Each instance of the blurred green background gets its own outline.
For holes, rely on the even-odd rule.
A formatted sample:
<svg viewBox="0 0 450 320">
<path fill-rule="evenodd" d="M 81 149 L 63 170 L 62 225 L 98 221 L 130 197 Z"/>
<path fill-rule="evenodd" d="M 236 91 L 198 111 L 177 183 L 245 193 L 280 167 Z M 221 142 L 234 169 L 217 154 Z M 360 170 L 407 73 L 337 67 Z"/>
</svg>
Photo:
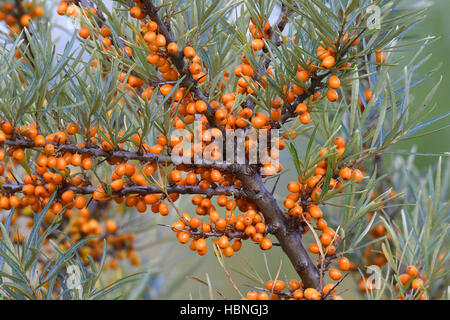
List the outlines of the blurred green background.
<svg viewBox="0 0 450 320">
<path fill-rule="evenodd" d="M 449 111 L 450 91 L 450 61 L 447 55 L 450 51 L 450 20 L 448 14 L 450 10 L 450 0 L 435 0 L 433 6 L 429 8 L 426 19 L 407 35 L 417 38 L 432 35 L 439 37 L 426 50 L 423 55 L 431 53 L 432 57 L 420 68 L 419 73 L 427 73 L 431 70 L 440 67 L 429 79 L 412 90 L 413 104 L 418 105 L 429 92 L 436 82 L 443 76 L 443 81 L 433 101 L 439 105 L 430 117 L 430 119 Z M 189 274 L 206 281 L 208 275 L 214 288 L 230 298 L 239 298 L 228 281 L 216 258 L 210 248 L 206 256 L 200 257 L 195 253 L 187 251 L 185 247 L 175 244 L 171 249 L 174 256 L 181 255 L 177 269 L 174 273 L 181 275 L 194 265 Z M 227 268 L 244 295 L 251 290 L 247 285 L 253 285 L 252 281 L 247 279 L 234 270 L 244 271 L 248 268 L 246 262 L 252 265 L 265 281 L 269 278 L 263 253 L 258 247 L 249 241 L 243 243 L 241 251 L 225 261 Z M 450 151 L 450 128 L 424 137 L 400 143 L 393 150 L 400 151 L 410 151 L 413 145 L 417 145 L 417 152 L 424 153 L 442 153 Z M 266 252 L 268 264 L 272 277 L 277 273 L 278 267 L 282 264 L 280 278 L 284 281 L 285 275 L 289 279 L 298 279 L 297 275 L 278 247 L 273 247 L 270 251 Z M 172 293 L 171 298 L 185 299 L 191 296 L 195 299 L 209 297 L 207 287 L 193 280 L 185 279 L 180 279 L 179 284 Z M 344 298 L 359 298 L 353 277 L 348 277 L 341 286 L 340 293 Z M 416 165 L 423 169 L 436 164 L 437 156 L 417 156 Z M 448 125 L 448 118 L 444 118 L 426 129 L 425 131 L 430 131 Z M 417 50 L 413 50 L 404 53 L 404 61 L 408 61 Z M 304 241 L 309 244 L 309 239 Z M 215 298 L 221 298 L 217 294 Z M 280 181 L 281 186 L 285 185 Z M 419 119 L 423 121 L 429 119 Z"/>
<path fill-rule="evenodd" d="M 450 1 L 446 0 L 433 0 L 434 3 L 428 10 L 426 19 L 421 23 L 410 33 L 416 36 L 435 36 L 439 38 L 431 44 L 424 54 L 432 54 L 432 57 L 418 70 L 422 73 L 427 73 L 439 66 L 439 70 L 432 74 L 429 80 L 415 88 L 412 92 L 413 97 L 419 100 L 417 103 L 427 95 L 434 84 L 438 82 L 441 76 L 444 77 L 433 101 L 437 106 L 430 117 L 430 119 L 438 116 L 450 111 L 450 61 L 447 56 L 450 51 L 450 20 L 448 14 L 450 11 Z M 394 148 L 399 151 L 409 151 L 413 145 L 417 145 L 418 149 L 417 152 L 424 153 L 431 153 L 436 154 L 450 151 L 450 128 L 446 129 L 428 136 L 418 138 L 413 141 L 401 142 Z M 416 165 L 422 168 L 432 165 L 436 163 L 436 157 L 424 156 L 416 158 Z M 445 126 L 449 123 L 448 118 L 444 118 L 427 128 L 424 132 L 428 132 Z M 413 51 L 404 57 L 406 62 L 415 52 Z"/>
</svg>

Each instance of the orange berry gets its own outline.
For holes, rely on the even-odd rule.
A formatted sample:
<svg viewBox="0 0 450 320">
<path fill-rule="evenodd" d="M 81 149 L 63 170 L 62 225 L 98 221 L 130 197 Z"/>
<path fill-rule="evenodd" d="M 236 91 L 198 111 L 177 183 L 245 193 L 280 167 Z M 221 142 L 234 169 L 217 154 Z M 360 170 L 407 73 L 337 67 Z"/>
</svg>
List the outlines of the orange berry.
<svg viewBox="0 0 450 320">
<path fill-rule="evenodd" d="M 323 215 L 322 211 L 321 210 L 317 205 L 311 205 L 308 209 L 308 211 L 314 219 L 318 219 L 322 217 Z"/>
<path fill-rule="evenodd" d="M 345 180 L 349 180 L 351 178 L 352 174 L 352 170 L 347 167 L 340 169 L 339 174 L 341 178 Z"/>
<path fill-rule="evenodd" d="M 86 201 L 84 197 L 80 195 L 75 198 L 75 207 L 78 209 L 83 209 L 85 207 L 86 203 Z"/>
<path fill-rule="evenodd" d="M 169 214 L 169 208 L 167 204 L 163 202 L 162 201 L 159 205 L 158 210 L 159 208 L 159 213 L 163 216 L 165 216 Z"/>
<path fill-rule="evenodd" d="M 376 62 L 381 63 L 385 63 L 386 61 L 386 57 L 385 53 L 381 51 L 377 51 L 376 54 Z"/>
<path fill-rule="evenodd" d="M 305 103 L 301 103 L 297 105 L 296 110 L 297 114 L 299 114 L 299 115 L 304 113 L 307 112 L 307 105 Z"/>
<path fill-rule="evenodd" d="M 173 42 L 168 44 L 167 49 L 168 53 L 172 54 L 176 54 L 178 51 L 178 45 L 175 43 Z"/>
<path fill-rule="evenodd" d="M 117 229 L 117 224 L 114 220 L 108 219 L 107 221 L 106 219 L 105 225 L 106 231 L 109 233 L 114 233 Z"/>
<path fill-rule="evenodd" d="M 90 37 L 90 32 L 88 27 L 87 26 L 83 26 L 79 31 L 79 36 L 84 39 L 86 39 Z"/>
<path fill-rule="evenodd" d="M 198 217 L 194 217 L 188 222 L 190 223 L 190 227 L 194 229 L 195 229 L 199 228 L 202 224 L 202 220 Z"/>
<path fill-rule="evenodd" d="M 137 7 L 132 7 L 130 10 L 130 15 L 134 18 L 138 19 L 142 19 L 145 18 L 146 14 L 142 12 L 141 8 Z"/>
<path fill-rule="evenodd" d="M 299 117 L 301 123 L 304 124 L 308 124 L 310 122 L 311 118 L 309 113 L 307 112 L 303 112 L 305 113 L 302 113 Z"/>
<path fill-rule="evenodd" d="M 341 272 L 337 269 L 331 269 L 329 272 L 329 274 L 330 278 L 336 281 L 340 279 L 342 276 Z"/>
<path fill-rule="evenodd" d="M 15 160 L 20 163 L 22 163 L 25 159 L 25 154 L 23 150 L 24 149 L 18 149 L 14 150 L 13 154 L 12 155 Z"/>
<path fill-rule="evenodd" d="M 326 94 L 328 99 L 330 102 L 334 102 L 338 100 L 339 97 L 337 92 L 335 91 L 337 90 L 332 89 L 328 89 Z"/>
<path fill-rule="evenodd" d="M 119 191 L 123 188 L 124 184 L 122 179 L 116 179 L 118 180 L 114 180 L 111 184 L 111 188 L 115 191 Z"/>
<path fill-rule="evenodd" d="M 409 265 L 406 269 L 407 274 L 411 276 L 412 277 L 416 277 L 418 273 L 418 271 L 416 267 L 412 265 Z"/>
<path fill-rule="evenodd" d="M 352 176 L 352 180 L 356 182 L 357 183 L 361 183 L 363 178 L 363 174 L 362 173 L 359 169 L 355 169 L 354 171 L 353 169 Z"/>
<path fill-rule="evenodd" d="M 222 249 L 226 248 L 228 245 L 229 244 L 229 240 L 227 236 L 224 235 L 222 236 L 218 239 L 218 246 Z"/>
<path fill-rule="evenodd" d="M 335 64 L 335 62 L 336 62 L 334 57 L 333 56 L 329 56 L 324 59 L 323 58 L 322 65 L 322 66 L 328 69 L 332 68 Z"/>
<path fill-rule="evenodd" d="M 195 51 L 192 47 L 188 46 L 184 48 L 183 51 L 185 57 L 191 60 L 196 56 L 196 52 Z"/>
<path fill-rule="evenodd" d="M 310 244 L 308 249 L 309 249 L 310 252 L 314 254 L 318 254 L 320 251 L 319 246 L 315 243 L 311 244 Z"/>
<path fill-rule="evenodd" d="M 424 285 L 424 283 L 422 279 L 417 278 L 412 281 L 412 285 L 411 285 L 413 290 L 419 290 L 423 289 Z"/>
<path fill-rule="evenodd" d="M 345 257 L 341 257 L 338 262 L 338 264 L 339 268 L 343 271 L 348 271 L 350 268 L 350 263 L 349 259 Z"/>
<path fill-rule="evenodd" d="M 272 247 L 272 243 L 271 240 L 267 238 L 263 238 L 260 243 L 260 248 L 264 250 L 268 250 Z"/>
<path fill-rule="evenodd" d="M 296 193 L 300 191 L 300 185 L 296 182 L 289 182 L 289 183 L 287 187 L 288 191 L 292 193 Z"/>
<path fill-rule="evenodd" d="M 298 289 L 294 291 L 293 294 L 294 299 L 299 300 L 303 299 L 304 295 L 304 291 L 302 289 Z"/>
<path fill-rule="evenodd" d="M 68 203 L 73 201 L 75 193 L 71 190 L 68 190 L 64 192 L 61 196 L 61 198 L 64 202 Z"/>
<path fill-rule="evenodd" d="M 254 39 L 251 44 L 251 46 L 254 51 L 258 51 L 262 49 L 264 47 L 264 43 L 263 40 L 259 39 Z"/>
<path fill-rule="evenodd" d="M 328 83 L 330 88 L 334 89 L 338 89 L 340 86 L 341 85 L 340 80 L 337 76 L 334 75 L 330 77 Z"/>
<path fill-rule="evenodd" d="M 92 167 L 92 163 L 93 164 L 91 159 L 89 158 L 85 158 L 82 162 L 82 168 L 86 170 L 90 169 Z"/>
</svg>

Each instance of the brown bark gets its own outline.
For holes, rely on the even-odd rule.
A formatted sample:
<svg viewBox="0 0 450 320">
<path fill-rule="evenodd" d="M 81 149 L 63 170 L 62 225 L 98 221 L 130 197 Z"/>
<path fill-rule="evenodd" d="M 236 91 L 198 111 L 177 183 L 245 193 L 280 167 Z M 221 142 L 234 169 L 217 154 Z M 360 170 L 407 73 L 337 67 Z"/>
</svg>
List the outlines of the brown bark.
<svg viewBox="0 0 450 320">
<path fill-rule="evenodd" d="M 248 168 L 241 173 L 237 173 L 237 177 L 242 181 L 247 198 L 254 202 L 263 215 L 271 233 L 276 237 L 280 244 L 283 251 L 288 257 L 294 268 L 299 275 L 303 282 L 305 287 L 310 287 L 319 289 L 320 283 L 320 277 L 319 272 L 304 247 L 302 241 L 301 231 L 298 227 L 292 226 L 272 195 L 267 189 L 259 173 L 255 169 Z"/>
</svg>

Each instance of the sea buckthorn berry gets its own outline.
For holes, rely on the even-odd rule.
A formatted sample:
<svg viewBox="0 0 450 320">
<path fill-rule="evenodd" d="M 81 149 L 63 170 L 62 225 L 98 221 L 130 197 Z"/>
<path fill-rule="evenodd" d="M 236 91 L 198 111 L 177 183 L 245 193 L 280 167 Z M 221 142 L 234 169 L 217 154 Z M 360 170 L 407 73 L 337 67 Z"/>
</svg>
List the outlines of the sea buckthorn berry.
<svg viewBox="0 0 450 320">
<path fill-rule="evenodd" d="M 314 219 L 318 219 L 322 217 L 323 215 L 322 211 L 321 210 L 317 205 L 311 205 L 308 209 L 308 211 Z"/>
<path fill-rule="evenodd" d="M 258 300 L 269 300 L 269 297 L 267 293 L 266 292 L 262 292 L 258 294 L 257 299 Z"/>
<path fill-rule="evenodd" d="M 113 233 L 117 231 L 117 224 L 114 220 L 108 219 L 107 221 L 106 219 L 105 225 L 106 231 L 109 233 Z"/>
<path fill-rule="evenodd" d="M 93 164 L 91 159 L 90 158 L 86 158 L 82 161 L 82 165 L 81 163 L 83 169 L 88 170 L 92 167 L 92 163 Z"/>
<path fill-rule="evenodd" d="M 321 244 L 325 247 L 326 247 L 331 243 L 333 239 L 328 234 L 324 233 L 320 236 L 320 238 Z"/>
<path fill-rule="evenodd" d="M 71 190 L 68 190 L 64 192 L 61 196 L 61 198 L 64 202 L 68 203 L 73 201 L 75 193 Z"/>
<path fill-rule="evenodd" d="M 289 286 L 292 290 L 296 290 L 300 288 L 301 287 L 300 283 L 296 280 L 292 280 L 289 282 Z"/>
<path fill-rule="evenodd" d="M 240 250 L 242 246 L 242 242 L 238 239 L 237 239 L 235 240 L 234 240 L 232 244 L 232 249 L 233 247 L 234 252 L 236 252 Z"/>
<path fill-rule="evenodd" d="M 271 240 L 267 238 L 263 238 L 260 243 L 260 248 L 264 250 L 268 250 L 272 247 L 272 243 Z"/>
<path fill-rule="evenodd" d="M 249 300 L 257 300 L 258 296 L 258 293 L 254 291 L 251 291 L 247 293 L 246 298 Z"/>
<path fill-rule="evenodd" d="M 82 196 L 77 196 L 75 199 L 75 207 L 78 209 L 83 209 L 85 207 L 86 203 L 86 201 L 84 197 Z"/>
<path fill-rule="evenodd" d="M 140 19 L 144 19 L 146 15 L 146 14 L 142 12 L 141 8 L 137 7 L 132 7 L 130 10 L 130 14 L 133 18 Z"/>
<path fill-rule="evenodd" d="M 361 183 L 363 178 L 363 174 L 362 173 L 359 169 L 355 169 L 354 171 L 353 169 L 352 176 L 352 180 L 356 182 L 357 183 Z"/>
<path fill-rule="evenodd" d="M 347 180 L 351 179 L 352 175 L 352 170 L 347 167 L 340 169 L 339 174 L 342 179 Z"/>
<path fill-rule="evenodd" d="M 320 295 L 315 288 L 306 288 L 304 291 L 304 297 L 308 300 L 315 300 L 315 297 L 316 299 L 318 294 Z"/>
<path fill-rule="evenodd" d="M 19 148 L 14 151 L 12 157 L 13 155 L 13 157 L 17 162 L 22 163 L 25 159 L 25 155 L 24 150 Z"/>
<path fill-rule="evenodd" d="M 309 246 L 309 251 L 314 254 L 318 254 L 320 251 L 319 246 L 315 243 L 311 244 Z"/>
<path fill-rule="evenodd" d="M 334 89 L 338 89 L 341 85 L 340 79 L 336 76 L 334 75 L 330 77 L 328 83 L 330 88 Z"/>
<path fill-rule="evenodd" d="M 195 50 L 192 47 L 188 46 L 184 48 L 183 51 L 185 57 L 191 60 L 196 56 Z"/>
<path fill-rule="evenodd" d="M 376 54 L 376 62 L 381 63 L 385 63 L 386 61 L 386 57 L 385 53 L 381 51 L 377 51 Z"/>
<path fill-rule="evenodd" d="M 322 292 L 327 295 L 330 294 L 334 294 L 336 292 L 336 288 L 334 288 L 335 284 L 331 283 L 329 284 L 328 284 L 324 287 Z"/>
<path fill-rule="evenodd" d="M 416 277 L 418 275 L 418 271 L 416 267 L 412 265 L 409 265 L 406 269 L 407 274 L 411 276 L 412 277 Z"/>
<path fill-rule="evenodd" d="M 424 285 L 424 283 L 422 279 L 417 278 L 413 280 L 411 286 L 413 290 L 419 290 L 423 289 Z"/>
<path fill-rule="evenodd" d="M 299 103 L 296 108 L 296 110 L 297 114 L 301 115 L 302 114 L 306 112 L 307 112 L 307 105 L 304 103 Z"/>
<path fill-rule="evenodd" d="M 101 34 L 103 37 L 107 37 L 111 36 L 111 29 L 107 26 L 105 25 L 101 27 Z"/>
<path fill-rule="evenodd" d="M 330 278 L 336 281 L 340 279 L 342 276 L 342 275 L 340 271 L 336 269 L 331 269 L 329 272 L 329 274 Z"/>
<path fill-rule="evenodd" d="M 116 179 L 118 180 L 114 180 L 111 184 L 111 188 L 115 191 L 119 191 L 122 190 L 123 186 L 124 188 L 124 183 L 122 179 Z"/>
<path fill-rule="evenodd" d="M 344 138 L 343 138 L 339 136 L 340 137 L 336 137 L 333 142 L 336 147 L 339 148 L 344 148 L 346 144 Z"/>
<path fill-rule="evenodd" d="M 322 189 L 318 187 L 317 187 L 313 189 L 311 193 L 311 201 L 312 199 L 315 203 L 319 203 L 320 198 L 322 193 Z"/>
<path fill-rule="evenodd" d="M 319 230 L 324 230 L 327 226 L 327 222 L 323 219 L 321 218 L 317 220 L 316 225 Z"/>
<path fill-rule="evenodd" d="M 304 112 L 306 113 L 303 113 L 299 116 L 300 120 L 301 123 L 304 124 L 308 124 L 310 122 L 311 118 L 309 113 L 308 112 Z"/>
<path fill-rule="evenodd" d="M 263 40 L 259 39 L 254 39 L 251 44 L 252 48 L 254 51 L 258 51 L 262 49 L 264 47 L 264 43 Z"/>
<path fill-rule="evenodd" d="M 79 31 L 79 36 L 82 38 L 86 39 L 90 37 L 90 32 L 88 27 L 87 26 L 83 26 Z"/>
<path fill-rule="evenodd" d="M 338 100 L 339 97 L 337 92 L 335 91 L 337 90 L 332 89 L 328 89 L 327 92 L 327 97 L 330 102 L 334 102 Z"/>
<path fill-rule="evenodd" d="M 326 68 L 328 69 L 332 68 L 335 64 L 335 58 L 333 56 L 329 56 L 324 59 L 323 60 L 321 65 Z"/>
<path fill-rule="evenodd" d="M 167 51 L 171 54 L 176 54 L 178 51 L 178 45 L 176 43 L 172 42 L 173 43 L 169 43 L 167 47 Z"/>
<path fill-rule="evenodd" d="M 293 295 L 294 299 L 299 300 L 303 299 L 304 295 L 304 291 L 302 289 L 298 289 L 294 291 Z"/>
<path fill-rule="evenodd" d="M 189 241 L 190 237 L 189 233 L 183 232 L 179 232 L 181 233 L 178 233 L 177 237 L 179 242 L 185 244 L 183 243 L 187 243 Z"/>
<path fill-rule="evenodd" d="M 289 183 L 287 187 L 288 191 L 292 193 L 296 193 L 300 191 L 300 187 L 298 183 L 296 182 L 289 182 Z"/>
<path fill-rule="evenodd" d="M 406 274 L 401 274 L 399 275 L 399 279 L 402 285 L 404 286 L 410 281 L 411 277 L 410 275 L 405 273 Z"/>
<path fill-rule="evenodd" d="M 199 228 L 202 224 L 202 220 L 201 219 L 197 217 L 193 217 L 190 221 L 189 223 L 190 223 L 191 228 L 195 229 Z"/>
<path fill-rule="evenodd" d="M 345 257 L 341 257 L 338 262 L 338 264 L 339 268 L 343 271 L 348 271 L 350 268 L 350 261 Z"/>
<path fill-rule="evenodd" d="M 221 249 L 223 249 L 227 247 L 228 247 L 229 241 L 228 237 L 224 235 L 219 238 L 218 245 Z"/>
</svg>

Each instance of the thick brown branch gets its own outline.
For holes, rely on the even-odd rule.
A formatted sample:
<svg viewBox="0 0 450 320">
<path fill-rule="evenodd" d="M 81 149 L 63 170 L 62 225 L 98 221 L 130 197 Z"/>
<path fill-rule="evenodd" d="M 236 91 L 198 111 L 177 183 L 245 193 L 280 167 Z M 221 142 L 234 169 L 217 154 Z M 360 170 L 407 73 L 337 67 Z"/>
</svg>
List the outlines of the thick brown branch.
<svg viewBox="0 0 450 320">
<path fill-rule="evenodd" d="M 302 238 L 300 230 L 289 226 L 289 221 L 279 206 L 271 193 L 267 189 L 260 175 L 256 173 L 252 174 L 236 174 L 245 187 L 245 191 L 247 198 L 253 201 L 264 216 L 266 222 L 270 229 L 270 233 L 274 234 L 280 243 L 283 251 L 287 255 L 296 271 L 301 278 L 305 286 L 319 289 L 320 283 L 320 278 L 319 273 L 303 245 Z"/>
</svg>

